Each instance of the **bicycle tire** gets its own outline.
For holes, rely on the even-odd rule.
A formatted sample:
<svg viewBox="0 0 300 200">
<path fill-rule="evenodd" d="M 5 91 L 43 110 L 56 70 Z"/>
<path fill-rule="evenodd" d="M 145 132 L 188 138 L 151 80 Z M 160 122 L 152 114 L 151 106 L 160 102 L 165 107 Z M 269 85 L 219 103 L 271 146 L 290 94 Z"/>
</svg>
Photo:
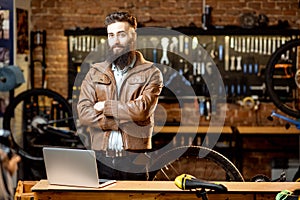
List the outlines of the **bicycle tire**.
<svg viewBox="0 0 300 200">
<path fill-rule="evenodd" d="M 295 108 L 295 106 L 292 107 L 286 104 L 280 98 L 276 92 L 274 88 L 274 83 L 273 78 L 274 80 L 274 74 L 275 66 L 283 54 L 285 54 L 287 51 L 299 46 L 300 46 L 300 39 L 295 39 L 287 42 L 277 49 L 270 57 L 267 63 L 266 68 L 265 76 L 266 86 L 270 98 L 276 107 L 283 112 L 288 115 L 296 118 L 300 118 L 300 113 L 299 109 Z"/>
<path fill-rule="evenodd" d="M 190 174 L 198 179 L 210 181 L 238 181 L 242 182 L 245 180 L 239 171 L 231 161 L 224 156 L 218 152 L 209 148 L 200 146 L 180 146 L 182 147 L 177 147 L 166 152 L 153 161 L 153 168 L 155 169 L 160 165 L 164 166 L 156 172 L 156 173 L 153 179 L 154 181 L 159 180 L 164 180 L 173 181 L 178 176 L 182 174 Z M 181 152 L 186 151 L 183 155 L 178 158 L 174 157 L 174 156 L 179 154 L 175 152 L 177 151 Z"/>
<path fill-rule="evenodd" d="M 41 111 L 43 105 L 38 104 L 35 111 L 36 113 L 30 116 L 25 112 L 33 108 L 25 108 L 24 106 L 28 107 L 27 103 L 34 104 L 39 102 L 34 102 L 39 100 L 46 101 L 52 101 L 51 106 L 52 106 L 53 101 L 56 101 L 59 108 L 63 116 L 72 116 L 72 111 L 71 107 L 67 101 L 59 94 L 53 91 L 48 89 L 37 88 L 35 89 L 28 90 L 19 94 L 11 101 L 7 107 L 3 117 L 3 128 L 11 132 L 11 139 L 14 147 L 17 153 L 26 158 L 32 160 L 43 160 L 42 149 L 43 143 L 37 148 L 31 148 L 29 144 L 25 144 L 24 138 L 22 138 L 25 134 L 30 135 L 30 134 L 34 135 L 32 125 L 29 123 L 33 121 L 33 118 L 44 114 L 43 118 L 47 115 L 48 120 L 53 120 L 51 116 L 46 114 L 43 112 L 49 112 L 45 105 L 45 110 Z M 75 130 L 75 125 L 72 119 L 67 122 L 68 123 L 64 122 L 71 130 Z M 20 142 L 17 140 L 24 140 Z"/>
</svg>

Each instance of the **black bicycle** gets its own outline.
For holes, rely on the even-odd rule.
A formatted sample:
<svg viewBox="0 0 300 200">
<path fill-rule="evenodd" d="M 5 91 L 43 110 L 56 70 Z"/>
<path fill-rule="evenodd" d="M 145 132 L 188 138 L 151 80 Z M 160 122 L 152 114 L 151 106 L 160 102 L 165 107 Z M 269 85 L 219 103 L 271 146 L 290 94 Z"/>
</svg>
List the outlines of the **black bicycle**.
<svg viewBox="0 0 300 200">
<path fill-rule="evenodd" d="M 41 148 L 45 146 L 69 146 L 71 147 L 77 145 L 78 139 L 75 132 L 76 128 L 73 119 L 72 110 L 68 102 L 59 94 L 49 89 L 32 89 L 24 92 L 15 97 L 13 101 L 8 105 L 4 114 L 3 123 L 3 129 L 11 132 L 12 136 L 12 140 L 14 144 L 25 152 L 28 152 L 24 156 L 30 156 L 30 159 L 37 160 L 42 159 Z"/>
<path fill-rule="evenodd" d="M 164 153 L 154 160 L 152 168 L 160 168 L 152 180 L 159 181 L 163 180 L 172 181 L 178 176 L 182 174 L 188 174 L 192 175 L 197 178 L 207 181 L 239 181 L 243 182 L 244 178 L 239 171 L 231 161 L 223 155 L 216 151 L 212 149 L 206 147 L 200 146 L 181 146 L 172 149 Z M 177 156 L 182 152 L 184 152 L 181 156 Z"/>
<path fill-rule="evenodd" d="M 271 120 L 275 117 L 279 118 L 287 122 L 286 128 L 289 128 L 290 125 L 294 125 L 298 129 L 300 130 L 300 120 L 299 122 L 300 114 L 300 60 L 300 39 L 294 39 L 284 44 L 273 53 L 270 58 L 267 64 L 266 69 L 266 83 L 267 89 L 271 99 L 276 107 L 286 115 L 280 114 L 278 112 L 272 111 L 271 115 L 269 116 L 269 120 Z M 276 199 L 280 200 L 285 199 L 299 199 L 299 191 L 293 191 L 284 190 L 277 194 Z M 299 176 L 300 166 L 294 178 L 296 182 L 300 180 Z"/>
<path fill-rule="evenodd" d="M 80 148 L 84 147 L 82 144 L 81 139 L 77 134 L 70 104 L 59 94 L 51 90 L 42 88 L 38 89 L 31 89 L 23 92 L 16 96 L 7 107 L 3 117 L 3 129 L 10 132 L 11 149 L 16 153 L 22 156 L 23 169 L 25 178 L 29 180 L 33 179 L 44 178 L 45 174 L 43 159 L 42 148 L 46 146 Z"/>
</svg>

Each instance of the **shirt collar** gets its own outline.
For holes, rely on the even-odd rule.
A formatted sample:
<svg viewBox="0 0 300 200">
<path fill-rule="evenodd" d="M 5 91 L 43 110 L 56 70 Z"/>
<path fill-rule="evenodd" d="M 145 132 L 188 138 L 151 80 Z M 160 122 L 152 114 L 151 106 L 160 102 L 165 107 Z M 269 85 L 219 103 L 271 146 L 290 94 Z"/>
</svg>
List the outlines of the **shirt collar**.
<svg viewBox="0 0 300 200">
<path fill-rule="evenodd" d="M 136 55 L 134 55 L 133 59 L 130 65 L 125 66 L 123 70 L 128 69 L 126 71 L 130 68 L 133 68 L 136 61 Z M 119 70 L 115 64 L 113 62 L 112 65 L 112 71 L 118 70 L 116 71 L 123 71 L 121 70 Z"/>
</svg>

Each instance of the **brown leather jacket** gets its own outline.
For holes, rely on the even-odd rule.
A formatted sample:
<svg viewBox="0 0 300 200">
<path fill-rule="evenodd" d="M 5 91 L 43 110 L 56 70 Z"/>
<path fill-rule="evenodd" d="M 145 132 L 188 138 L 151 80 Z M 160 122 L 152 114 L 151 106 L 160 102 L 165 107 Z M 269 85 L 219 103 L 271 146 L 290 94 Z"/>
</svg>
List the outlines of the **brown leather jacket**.
<svg viewBox="0 0 300 200">
<path fill-rule="evenodd" d="M 116 84 L 111 66 L 108 62 L 104 62 L 93 64 L 87 74 L 82 83 L 77 109 L 80 122 L 83 125 L 89 126 L 91 141 L 91 148 L 95 150 L 107 150 L 109 135 L 112 130 L 120 130 L 122 134 L 124 149 L 140 150 L 152 148 L 151 144 L 151 140 L 154 124 L 154 113 L 163 85 L 162 75 L 158 68 L 153 65 L 153 63 L 145 60 L 140 52 L 136 52 L 136 62 L 133 68 L 129 70 L 124 80 L 120 90 L 120 94 L 118 99 Z M 103 112 L 98 112 L 93 108 L 94 104 L 99 101 L 105 101 Z"/>
</svg>

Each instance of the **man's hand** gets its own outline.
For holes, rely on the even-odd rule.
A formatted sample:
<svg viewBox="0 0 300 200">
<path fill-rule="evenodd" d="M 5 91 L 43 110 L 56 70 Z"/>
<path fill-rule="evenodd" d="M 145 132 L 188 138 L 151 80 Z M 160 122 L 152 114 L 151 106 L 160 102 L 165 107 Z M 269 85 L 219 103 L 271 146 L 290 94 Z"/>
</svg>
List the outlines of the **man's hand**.
<svg viewBox="0 0 300 200">
<path fill-rule="evenodd" d="M 103 111 L 104 107 L 105 101 L 99 101 L 101 102 L 97 102 L 94 106 L 94 109 L 99 112 Z"/>
</svg>

